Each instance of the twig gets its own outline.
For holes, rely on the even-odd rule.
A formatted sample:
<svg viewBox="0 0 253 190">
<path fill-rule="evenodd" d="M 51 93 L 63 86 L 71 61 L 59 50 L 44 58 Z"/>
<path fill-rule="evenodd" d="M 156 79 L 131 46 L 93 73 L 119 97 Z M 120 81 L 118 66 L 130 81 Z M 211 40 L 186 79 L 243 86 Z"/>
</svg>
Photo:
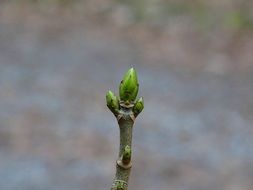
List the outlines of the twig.
<svg viewBox="0 0 253 190">
<path fill-rule="evenodd" d="M 131 159 L 132 149 L 132 134 L 133 126 L 135 119 L 138 115 L 144 108 L 144 103 L 143 98 L 140 98 L 136 101 L 139 86 L 136 71 L 131 67 L 125 75 L 119 86 L 119 97 L 115 96 L 110 90 L 106 95 L 106 99 L 108 107 L 117 119 L 119 125 L 120 133 L 120 142 L 119 153 L 118 158 L 116 164 L 116 174 L 112 185 L 111 190 L 128 190 L 128 182 L 132 165 Z"/>
</svg>

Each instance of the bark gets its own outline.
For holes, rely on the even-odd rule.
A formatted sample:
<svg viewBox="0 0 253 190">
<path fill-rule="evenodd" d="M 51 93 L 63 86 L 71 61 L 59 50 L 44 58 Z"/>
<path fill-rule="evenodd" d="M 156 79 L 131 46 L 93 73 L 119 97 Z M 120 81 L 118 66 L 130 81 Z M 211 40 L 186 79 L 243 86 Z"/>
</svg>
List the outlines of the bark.
<svg viewBox="0 0 253 190">
<path fill-rule="evenodd" d="M 131 170 L 132 162 L 131 163 L 132 138 L 132 134 L 134 121 L 135 117 L 132 111 L 132 108 L 127 108 L 121 107 L 121 108 L 119 112 L 116 116 L 117 116 L 120 132 L 120 143 L 119 150 L 118 159 L 116 163 L 116 173 L 113 184 L 111 190 L 127 190 L 128 183 Z"/>
</svg>

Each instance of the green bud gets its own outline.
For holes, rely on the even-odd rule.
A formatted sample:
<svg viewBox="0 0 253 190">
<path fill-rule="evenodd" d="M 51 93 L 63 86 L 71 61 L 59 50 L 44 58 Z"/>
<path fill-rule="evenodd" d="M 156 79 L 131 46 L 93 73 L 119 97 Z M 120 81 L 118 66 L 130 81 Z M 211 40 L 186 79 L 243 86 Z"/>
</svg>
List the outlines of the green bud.
<svg viewBox="0 0 253 190">
<path fill-rule="evenodd" d="M 112 91 L 108 91 L 106 95 L 106 100 L 108 108 L 113 112 L 117 111 L 119 108 L 119 101 L 118 97 L 114 95 Z"/>
<path fill-rule="evenodd" d="M 140 97 L 136 102 L 133 108 L 133 113 L 134 111 L 135 115 L 138 115 L 144 108 L 144 101 L 142 97 Z"/>
<path fill-rule="evenodd" d="M 120 100 L 127 102 L 127 101 L 132 102 L 135 100 L 138 93 L 138 90 L 139 86 L 136 72 L 134 68 L 130 68 L 126 74 L 125 74 L 123 79 L 120 84 L 119 88 L 119 92 Z"/>
<path fill-rule="evenodd" d="M 120 182 L 118 181 L 116 188 L 116 190 L 126 190 L 124 183 L 125 182 Z"/>
<path fill-rule="evenodd" d="M 128 164 L 130 162 L 131 158 L 131 150 L 130 146 L 127 145 L 127 147 L 126 145 L 123 152 L 122 161 L 124 164 Z"/>
</svg>

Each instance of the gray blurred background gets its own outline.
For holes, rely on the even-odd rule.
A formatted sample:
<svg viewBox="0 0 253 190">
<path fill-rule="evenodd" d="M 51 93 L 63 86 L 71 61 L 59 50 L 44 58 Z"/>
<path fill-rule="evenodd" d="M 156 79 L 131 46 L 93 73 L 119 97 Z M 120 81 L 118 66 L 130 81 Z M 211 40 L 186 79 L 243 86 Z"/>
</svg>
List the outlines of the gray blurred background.
<svg viewBox="0 0 253 190">
<path fill-rule="evenodd" d="M 253 184 L 253 97 L 253 1 L 249 0 L 129 0 L 18 0 L 2 0 L 0 4 L 0 190 L 95 190 L 110 189 L 115 170 L 119 141 L 117 122 L 105 104 L 105 92 L 110 89 L 118 94 L 118 85 L 124 73 L 132 66 L 137 69 L 140 85 L 139 96 L 144 96 L 145 104 L 144 112 L 136 119 L 133 140 L 133 166 L 128 190 L 252 190 Z"/>
</svg>

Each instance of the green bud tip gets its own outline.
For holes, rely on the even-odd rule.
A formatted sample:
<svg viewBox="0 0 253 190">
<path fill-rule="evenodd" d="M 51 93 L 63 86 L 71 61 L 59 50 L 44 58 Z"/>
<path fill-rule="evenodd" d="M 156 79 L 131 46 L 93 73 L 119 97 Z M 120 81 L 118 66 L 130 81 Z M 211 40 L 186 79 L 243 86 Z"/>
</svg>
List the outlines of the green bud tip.
<svg viewBox="0 0 253 190">
<path fill-rule="evenodd" d="M 123 154 L 122 162 L 126 164 L 128 164 L 130 162 L 131 156 L 131 150 L 130 146 L 126 145 L 128 146 L 125 146 Z"/>
<path fill-rule="evenodd" d="M 140 97 L 136 102 L 133 108 L 133 112 L 138 115 L 144 108 L 144 101 L 142 97 Z"/>
<path fill-rule="evenodd" d="M 108 91 L 106 95 L 106 100 L 108 108 L 112 111 L 115 111 L 119 109 L 119 102 L 118 97 L 114 95 L 112 91 Z"/>
<path fill-rule="evenodd" d="M 119 88 L 119 92 L 120 100 L 124 101 L 125 102 L 134 102 L 138 93 L 139 84 L 138 83 L 137 74 L 134 68 L 130 68 L 127 73 L 124 75 L 123 79 L 120 84 Z"/>
<path fill-rule="evenodd" d="M 122 182 L 118 182 L 116 188 L 116 190 L 124 190 L 125 188 L 124 187 L 124 183 Z"/>
<path fill-rule="evenodd" d="M 130 146 L 126 145 L 124 149 L 124 155 L 130 156 L 131 152 L 131 150 Z"/>
</svg>

